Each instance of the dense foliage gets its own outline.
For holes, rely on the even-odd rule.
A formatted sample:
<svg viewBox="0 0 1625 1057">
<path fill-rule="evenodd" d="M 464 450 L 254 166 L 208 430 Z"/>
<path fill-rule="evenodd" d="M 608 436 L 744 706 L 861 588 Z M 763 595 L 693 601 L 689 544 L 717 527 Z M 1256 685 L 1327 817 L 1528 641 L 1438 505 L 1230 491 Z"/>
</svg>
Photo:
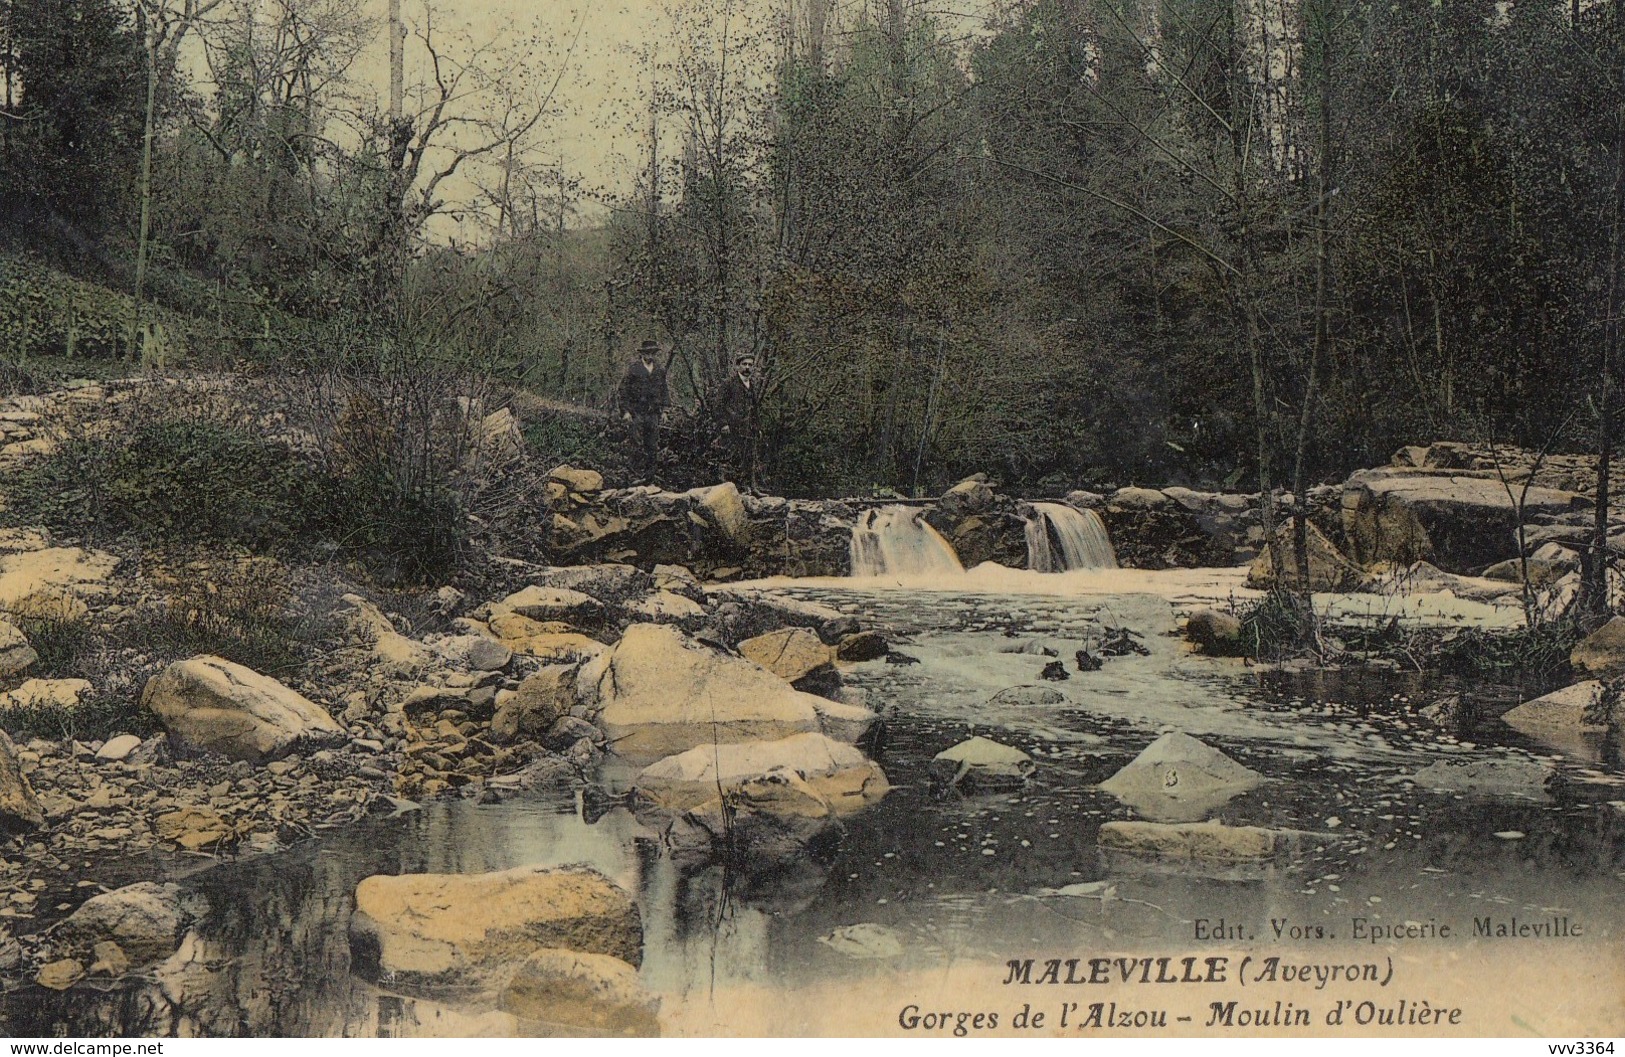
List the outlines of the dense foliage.
<svg viewBox="0 0 1625 1057">
<path fill-rule="evenodd" d="M 139 153 L 146 121 L 154 133 L 149 295 L 168 307 L 187 345 L 274 363 L 350 355 L 355 345 L 416 343 L 572 403 L 605 405 L 627 352 L 651 332 L 670 345 L 678 402 L 702 415 L 738 353 L 755 353 L 762 373 L 756 455 L 762 483 L 787 493 L 933 489 L 978 469 L 1030 491 L 1136 483 L 1292 486 L 1385 460 L 1398 445 L 1454 436 L 1541 445 L 1562 425 L 1558 446 L 1592 446 L 1617 362 L 1625 124 L 1620 0 L 1371 4 L 1352 0 L 1237 5 L 1226 0 L 1026 0 L 966 38 L 917 0 L 878 0 L 842 14 L 822 0 L 797 0 L 789 31 L 723 4 L 694 4 L 648 99 L 646 152 L 634 188 L 585 214 L 580 186 L 518 150 L 545 110 L 513 118 L 470 165 L 505 158 L 469 210 L 486 218 L 475 246 L 451 251 L 429 222 L 444 207 L 426 139 L 447 127 L 435 93 L 400 127 L 347 105 L 345 73 L 373 29 L 352 4 L 240 6 L 258 19 L 293 19 L 302 50 L 268 51 L 277 35 L 229 18 L 188 28 L 209 41 L 207 73 L 182 68 L 116 0 L 0 1 L 0 183 L 9 238 L 80 267 L 90 246 L 99 282 L 126 289 L 141 200 Z M 10 353 L 114 348 L 131 306 L 5 271 L 0 338 Z M 494 74 L 454 97 L 503 87 Z"/>
</svg>

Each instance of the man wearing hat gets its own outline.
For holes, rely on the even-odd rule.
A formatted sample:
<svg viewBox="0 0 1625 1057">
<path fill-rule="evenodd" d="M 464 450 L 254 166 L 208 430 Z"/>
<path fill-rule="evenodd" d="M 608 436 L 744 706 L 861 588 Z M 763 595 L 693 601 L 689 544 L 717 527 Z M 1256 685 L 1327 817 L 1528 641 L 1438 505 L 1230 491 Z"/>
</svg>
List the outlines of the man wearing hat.
<svg viewBox="0 0 1625 1057">
<path fill-rule="evenodd" d="M 753 484 L 754 468 L 753 464 L 757 393 L 755 386 L 755 357 L 747 354 L 736 357 L 734 371 L 721 388 L 715 405 L 720 429 L 720 443 L 726 463 L 725 471 L 734 476 L 736 483 L 749 487 Z"/>
<path fill-rule="evenodd" d="M 629 365 L 620 383 L 618 398 L 622 421 L 628 425 L 630 445 L 630 464 L 638 483 L 652 482 L 658 467 L 660 418 L 668 400 L 666 368 L 655 361 L 661 349 L 656 341 L 645 338 L 640 347 L 638 357 Z"/>
</svg>

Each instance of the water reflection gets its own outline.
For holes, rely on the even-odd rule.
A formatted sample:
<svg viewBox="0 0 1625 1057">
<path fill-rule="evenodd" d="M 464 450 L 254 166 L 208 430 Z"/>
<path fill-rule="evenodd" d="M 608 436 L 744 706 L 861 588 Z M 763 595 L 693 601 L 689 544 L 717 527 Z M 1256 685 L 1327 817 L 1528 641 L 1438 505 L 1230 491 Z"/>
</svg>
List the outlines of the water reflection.
<svg viewBox="0 0 1625 1057">
<path fill-rule="evenodd" d="M 1588 770 L 1560 760 L 1549 804 L 1431 792 L 1406 779 L 1437 760 L 1550 756 L 1550 750 L 1481 723 L 1481 744 L 1465 746 L 1414 722 L 1407 700 L 1433 688 L 1410 676 L 1256 678 L 1240 669 L 1187 661 L 1160 631 L 1170 621 L 1166 601 L 1104 597 L 1028 601 L 968 596 L 949 603 L 828 592 L 819 597 L 884 620 L 924 663 L 906 668 L 874 662 L 852 669 L 851 679 L 887 710 L 888 739 L 876 752 L 894 787 L 881 804 L 850 820 L 820 855 L 761 863 L 728 855 L 677 856 L 617 796 L 560 787 L 498 804 L 439 803 L 413 814 L 362 824 L 272 858 L 220 866 L 185 881 L 210 903 L 176 955 L 145 978 L 57 993 L 29 987 L 0 999 L 9 1032 L 25 1035 L 503 1035 L 522 1028 L 505 1014 L 393 996 L 353 976 L 347 933 L 357 882 L 374 873 L 485 872 L 530 864 L 591 866 L 638 896 L 646 936 L 641 981 L 662 998 L 674 1024 L 714 1023 L 684 1016 L 724 992 L 784 993 L 841 980 L 858 992 L 877 974 L 1007 957 L 1012 950 L 1143 949 L 1191 940 L 1196 919 L 1343 921 L 1352 913 L 1457 919 L 1482 907 L 1564 907 L 1592 922 L 1599 942 L 1613 942 L 1625 852 L 1617 747 Z M 1168 728 L 1196 734 L 1271 780 L 1215 809 L 1221 821 L 1300 833 L 1289 857 L 1215 876 L 1100 853 L 1096 839 L 1101 824 L 1134 813 L 1097 787 Z M 1122 659 L 1063 684 L 1063 704 L 989 704 L 999 690 L 1028 678 L 1037 658 L 1001 653 L 1009 627 L 1066 644 L 1108 623 L 1139 628 L 1154 654 Z M 925 769 L 934 754 L 977 733 L 1030 753 L 1039 769 L 1021 791 L 969 797 L 932 788 Z M 819 938 L 867 922 L 898 936 L 902 954 L 862 963 Z"/>
</svg>

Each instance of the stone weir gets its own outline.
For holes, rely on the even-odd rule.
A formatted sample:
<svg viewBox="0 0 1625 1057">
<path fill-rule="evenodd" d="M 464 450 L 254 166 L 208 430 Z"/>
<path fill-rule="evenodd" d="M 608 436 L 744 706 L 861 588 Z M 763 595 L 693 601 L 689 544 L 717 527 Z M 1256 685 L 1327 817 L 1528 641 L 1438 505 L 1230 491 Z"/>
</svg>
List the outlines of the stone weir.
<svg viewBox="0 0 1625 1057">
<path fill-rule="evenodd" d="M 937 498 L 917 501 L 847 499 L 801 500 L 743 495 L 731 482 L 678 493 L 651 487 L 607 490 L 599 473 L 562 466 L 553 471 L 548 486 L 552 559 L 560 563 L 626 562 L 644 567 L 681 563 L 706 579 L 849 576 L 855 552 L 866 570 L 890 550 L 910 550 L 891 533 L 906 530 L 939 538 L 966 570 L 989 561 L 1015 569 L 1055 570 L 1054 554 L 1033 556 L 1029 532 L 1037 518 L 1056 516 L 1055 506 L 1002 494 L 981 474 L 961 482 Z M 1427 448 L 1401 449 L 1390 466 L 1358 471 L 1342 483 L 1310 488 L 1302 501 L 1310 523 L 1311 573 L 1316 590 L 1350 590 L 1400 574 L 1450 586 L 1461 575 L 1511 582 L 1527 577 L 1538 586 L 1572 577 L 1591 532 L 1591 501 L 1583 492 L 1587 467 L 1569 457 L 1548 459 L 1537 474 L 1502 451 L 1494 463 L 1463 445 L 1444 441 Z M 1253 565 L 1253 586 L 1274 582 L 1256 495 L 1125 486 L 1107 494 L 1073 491 L 1057 502 L 1099 516 L 1120 567 L 1153 569 Z M 1277 496 L 1283 545 L 1291 547 L 1286 525 L 1301 506 L 1292 495 Z M 1625 513 L 1611 511 L 1610 547 L 1625 552 Z"/>
<path fill-rule="evenodd" d="M 677 493 L 650 486 L 607 490 L 599 473 L 562 466 L 551 472 L 548 492 L 553 560 L 563 564 L 614 561 L 638 565 L 681 564 L 706 579 L 849 576 L 854 526 L 875 520 L 874 512 L 896 500 L 799 500 L 743 494 L 732 482 Z M 1244 564 L 1256 555 L 1262 543 L 1255 497 L 1189 491 L 1125 488 L 1108 495 L 1074 492 L 1062 501 L 1079 510 L 1094 510 L 1105 524 L 1121 565 L 1140 569 Z M 965 569 L 990 561 L 1016 569 L 1029 567 L 1028 525 L 1036 515 L 1031 503 L 1000 493 L 980 475 L 960 483 L 940 497 L 908 504 L 950 545 Z"/>
</svg>

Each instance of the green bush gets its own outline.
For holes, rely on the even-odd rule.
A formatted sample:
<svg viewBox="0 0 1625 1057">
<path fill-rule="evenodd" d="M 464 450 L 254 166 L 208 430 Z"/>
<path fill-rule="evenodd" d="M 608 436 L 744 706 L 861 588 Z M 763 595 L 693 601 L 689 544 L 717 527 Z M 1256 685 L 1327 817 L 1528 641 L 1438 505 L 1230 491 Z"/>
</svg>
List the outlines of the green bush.
<svg viewBox="0 0 1625 1057">
<path fill-rule="evenodd" d="M 50 455 L 23 466 L 11 484 L 11 515 L 64 531 L 134 536 L 174 543 L 225 542 L 264 547 L 299 538 L 305 510 L 312 506 L 320 491 L 319 478 L 286 447 L 261 440 L 242 429 L 204 420 L 162 419 L 137 425 L 129 434 L 120 437 L 70 439 Z"/>
<path fill-rule="evenodd" d="M 619 442 L 620 432 L 608 427 L 604 421 L 562 414 L 547 414 L 525 423 L 523 433 L 527 447 L 541 459 L 551 465 L 563 463 L 593 467 L 618 464 L 624 457 L 624 443 Z"/>
<path fill-rule="evenodd" d="M 39 656 L 29 674 L 42 678 L 53 679 L 82 677 L 85 655 L 93 646 L 95 638 L 90 628 L 83 620 L 65 616 L 23 616 L 15 619 L 15 624 Z"/>
<path fill-rule="evenodd" d="M 124 630 L 120 636 L 141 644 L 142 650 L 161 664 L 200 654 L 213 654 L 273 677 L 282 677 L 303 665 L 326 630 L 326 621 L 287 585 L 288 570 L 275 561 L 249 558 L 226 564 L 207 562 L 158 575 L 167 588 L 163 605 L 144 611 L 134 626 Z"/>
<path fill-rule="evenodd" d="M 199 544 L 238 544 L 262 553 L 297 553 L 315 548 L 359 558 L 392 579 L 419 581 L 441 578 L 458 561 L 467 535 L 460 501 L 450 491 L 404 486 L 383 470 L 368 465 L 337 474 L 325 472 L 281 444 L 261 439 L 245 429 L 211 420 L 165 417 L 138 424 L 122 436 L 72 439 L 17 471 L 9 486 L 10 504 L 4 515 L 12 524 L 42 524 L 64 533 L 94 537 L 134 537 L 177 548 Z"/>
</svg>

